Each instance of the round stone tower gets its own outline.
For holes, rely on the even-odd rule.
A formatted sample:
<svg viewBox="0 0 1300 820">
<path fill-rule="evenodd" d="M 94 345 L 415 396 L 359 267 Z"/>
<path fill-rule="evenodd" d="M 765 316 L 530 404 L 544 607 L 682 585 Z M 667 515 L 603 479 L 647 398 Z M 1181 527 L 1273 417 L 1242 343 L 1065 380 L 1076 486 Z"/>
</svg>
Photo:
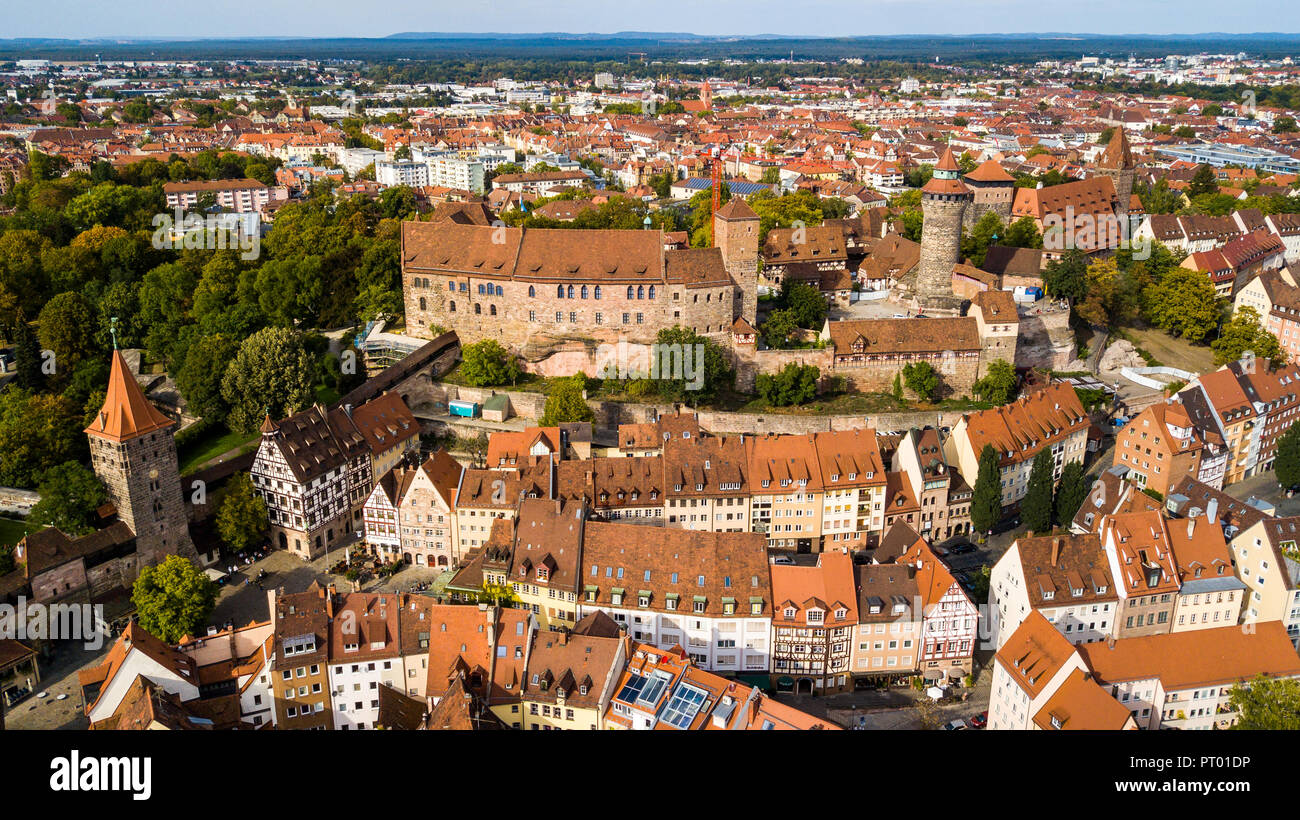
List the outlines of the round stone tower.
<svg viewBox="0 0 1300 820">
<path fill-rule="evenodd" d="M 960 180 L 961 172 L 949 147 L 935 167 L 932 178 L 922 189 L 923 224 L 919 268 L 914 299 L 917 309 L 926 313 L 946 315 L 960 315 L 961 301 L 952 292 L 952 269 L 960 260 L 960 246 L 964 213 L 972 201 L 972 191 Z"/>
</svg>

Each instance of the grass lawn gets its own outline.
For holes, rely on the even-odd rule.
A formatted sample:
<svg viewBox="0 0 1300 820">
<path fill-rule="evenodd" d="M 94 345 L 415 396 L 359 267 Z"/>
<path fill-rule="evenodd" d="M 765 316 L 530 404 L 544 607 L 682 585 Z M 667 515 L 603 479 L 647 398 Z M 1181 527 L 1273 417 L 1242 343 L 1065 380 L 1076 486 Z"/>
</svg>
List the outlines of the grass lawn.
<svg viewBox="0 0 1300 820">
<path fill-rule="evenodd" d="M 252 446 L 259 436 L 257 432 L 249 434 L 229 431 L 223 426 L 216 426 L 204 434 L 178 450 L 179 470 L 181 474 L 190 472 L 212 459 L 236 448 L 243 450 L 245 445 Z"/>
<path fill-rule="evenodd" d="M 15 544 L 22 539 L 29 529 L 30 525 L 22 521 L 8 518 L 0 518 L 0 544 L 6 544 L 11 545 Z"/>
<path fill-rule="evenodd" d="M 1181 369 L 1196 373 L 1204 373 L 1214 370 L 1213 351 L 1207 346 L 1194 345 L 1184 340 L 1173 337 L 1158 329 L 1123 328 L 1123 335 L 1145 350 L 1163 365 Z"/>
<path fill-rule="evenodd" d="M 329 407 L 339 400 L 341 396 L 337 389 L 322 384 L 318 384 L 315 389 L 316 400 L 325 407 Z"/>
</svg>

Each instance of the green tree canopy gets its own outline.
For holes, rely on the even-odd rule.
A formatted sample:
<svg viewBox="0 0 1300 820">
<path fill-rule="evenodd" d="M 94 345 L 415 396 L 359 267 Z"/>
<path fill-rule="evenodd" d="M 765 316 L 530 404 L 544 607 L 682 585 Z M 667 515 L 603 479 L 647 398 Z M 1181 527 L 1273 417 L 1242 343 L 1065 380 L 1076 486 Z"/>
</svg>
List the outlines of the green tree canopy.
<svg viewBox="0 0 1300 820">
<path fill-rule="evenodd" d="M 987 443 L 980 454 L 976 483 L 973 489 L 970 513 L 973 530 L 987 533 L 998 523 L 1002 514 L 1002 495 L 999 454 Z"/>
<path fill-rule="evenodd" d="M 1207 273 L 1179 267 L 1169 271 L 1155 284 L 1145 289 L 1143 294 L 1146 317 L 1150 323 L 1171 334 L 1195 343 L 1202 341 L 1218 327 L 1221 311 L 1219 296 Z"/>
<path fill-rule="evenodd" d="M 1289 489 L 1300 487 L 1300 423 L 1294 423 L 1279 437 L 1274 464 L 1275 476 L 1279 485 L 1284 488 Z"/>
<path fill-rule="evenodd" d="M 133 586 L 132 601 L 138 613 L 140 627 L 167 643 L 176 644 L 187 635 L 200 635 L 214 607 L 217 594 L 217 585 L 188 560 L 178 555 L 171 555 L 158 565 L 143 567 Z"/>
<path fill-rule="evenodd" d="M 921 400 L 930 401 L 935 400 L 939 387 L 940 380 L 938 373 L 929 362 L 921 361 L 905 365 L 902 372 L 904 381 L 908 389 Z"/>
<path fill-rule="evenodd" d="M 756 379 L 756 388 L 759 395 L 773 406 L 790 406 L 805 403 L 815 398 L 820 371 L 816 366 L 809 365 L 803 366 L 791 361 L 775 374 L 759 374 Z"/>
<path fill-rule="evenodd" d="M 985 376 L 976 382 L 973 386 L 973 391 L 984 400 L 996 405 L 1005 405 L 1015 396 L 1017 381 L 1015 370 L 1013 365 L 1002 359 L 998 359 L 990 363 Z"/>
<path fill-rule="evenodd" d="M 1032 463 L 1026 494 L 1021 504 L 1022 523 L 1037 535 L 1045 534 L 1051 531 L 1053 512 L 1054 464 L 1050 448 L 1044 446 L 1036 455 Z"/>
<path fill-rule="evenodd" d="M 592 422 L 596 419 L 594 413 L 583 396 L 585 379 L 578 377 L 558 380 L 552 387 L 546 399 L 543 415 L 538 424 L 544 427 L 552 426 L 567 422 Z"/>
<path fill-rule="evenodd" d="M 265 503 L 255 491 L 248 473 L 238 473 L 229 483 L 219 504 L 216 517 L 217 528 L 223 542 L 233 551 L 238 552 L 258 546 L 266 540 L 269 524 Z"/>
<path fill-rule="evenodd" d="M 257 428 L 267 412 L 275 419 L 280 419 L 307 406 L 312 400 L 317 366 L 304 344 L 302 334 L 287 328 L 265 328 L 244 340 L 234 360 L 229 363 L 222 380 L 222 396 L 230 407 L 227 423 L 232 430 L 251 432 Z"/>
<path fill-rule="evenodd" d="M 1245 351 L 1252 351 L 1256 357 L 1271 359 L 1275 365 L 1285 362 L 1285 353 L 1281 349 L 1275 336 L 1262 327 L 1258 312 L 1251 306 L 1242 306 L 1222 328 L 1218 338 L 1211 343 L 1215 364 L 1220 365 L 1239 359 Z"/>
<path fill-rule="evenodd" d="M 1064 466 L 1056 498 L 1056 518 L 1062 527 L 1068 527 L 1086 498 L 1090 484 L 1081 462 L 1070 462 Z"/>
<path fill-rule="evenodd" d="M 90 468 L 74 461 L 69 461 L 44 471 L 37 489 L 42 499 L 32 508 L 27 519 L 34 523 L 56 527 L 65 534 L 72 536 L 83 535 L 94 531 L 95 511 L 107 501 L 107 493 L 102 483 Z"/>
<path fill-rule="evenodd" d="M 462 360 L 459 372 L 462 379 L 471 386 L 482 387 L 514 384 L 522 372 L 515 358 L 496 341 L 491 339 L 486 339 L 462 348 Z"/>
<path fill-rule="evenodd" d="M 1236 730 L 1300 730 L 1300 681 L 1288 678 L 1277 679 L 1261 675 L 1246 683 L 1235 684 L 1230 692 L 1229 703 L 1240 715 L 1232 728 Z"/>
</svg>

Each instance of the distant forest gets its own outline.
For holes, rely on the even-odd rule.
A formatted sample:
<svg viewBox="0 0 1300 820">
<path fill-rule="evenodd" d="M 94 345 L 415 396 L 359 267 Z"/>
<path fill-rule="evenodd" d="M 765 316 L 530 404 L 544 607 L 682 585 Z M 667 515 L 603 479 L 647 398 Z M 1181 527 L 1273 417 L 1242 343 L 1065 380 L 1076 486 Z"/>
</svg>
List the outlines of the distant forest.
<svg viewBox="0 0 1300 820">
<path fill-rule="evenodd" d="M 286 39 L 275 38 L 135 41 L 31 39 L 0 40 L 0 60 L 31 59 L 78 60 L 167 60 L 245 60 L 274 59 L 359 60 L 372 63 L 398 60 L 465 61 L 502 60 L 547 63 L 636 63 L 644 60 L 723 59 L 754 60 L 789 59 L 813 63 L 855 58 L 878 61 L 970 63 L 1017 62 L 1090 56 L 1121 58 L 1163 56 L 1170 53 L 1245 53 L 1266 58 L 1300 54 L 1300 34 L 1194 35 L 1081 35 L 1033 34 L 950 36 L 881 36 L 848 38 L 708 37 L 674 34 L 632 34 L 620 35 L 492 35 L 438 35 L 404 34 L 386 38 Z"/>
</svg>

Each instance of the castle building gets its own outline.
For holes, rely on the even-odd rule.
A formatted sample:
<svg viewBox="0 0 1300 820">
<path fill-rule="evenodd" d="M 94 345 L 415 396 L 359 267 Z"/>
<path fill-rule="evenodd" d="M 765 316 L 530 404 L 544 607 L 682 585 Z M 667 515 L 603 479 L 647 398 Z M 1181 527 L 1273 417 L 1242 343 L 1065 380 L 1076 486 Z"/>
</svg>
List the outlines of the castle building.
<svg viewBox="0 0 1300 820">
<path fill-rule="evenodd" d="M 599 344 L 652 344 L 661 329 L 678 325 L 706 335 L 728 336 L 740 303 L 753 314 L 755 309 L 758 219 L 747 206 L 731 204 L 718 215 L 724 240 L 717 247 L 665 251 L 663 232 L 646 230 L 550 230 L 467 224 L 451 219 L 402 223 L 403 284 L 408 333 L 429 338 L 444 329 L 455 329 L 463 345 L 490 338 L 522 356 L 530 369 L 598 372 L 603 365 L 593 357 Z M 732 269 L 746 281 L 733 280 Z"/>
<path fill-rule="evenodd" d="M 922 188 L 923 227 L 915 304 L 917 309 L 926 313 L 953 316 L 960 314 L 961 300 L 952 293 L 952 267 L 960 262 L 960 248 L 963 217 L 973 199 L 972 190 L 960 179 L 961 173 L 951 150 L 947 148 L 934 170 L 932 179 Z"/>
<path fill-rule="evenodd" d="M 193 560 L 198 556 L 189 535 L 187 512 L 183 496 L 173 429 L 175 422 L 167 418 L 149 402 L 133 376 L 121 352 L 114 349 L 105 402 L 86 432 L 89 440 L 93 470 L 104 484 L 120 521 L 130 528 L 136 540 L 137 569 L 158 563 L 169 555 L 178 554 Z"/>
</svg>

